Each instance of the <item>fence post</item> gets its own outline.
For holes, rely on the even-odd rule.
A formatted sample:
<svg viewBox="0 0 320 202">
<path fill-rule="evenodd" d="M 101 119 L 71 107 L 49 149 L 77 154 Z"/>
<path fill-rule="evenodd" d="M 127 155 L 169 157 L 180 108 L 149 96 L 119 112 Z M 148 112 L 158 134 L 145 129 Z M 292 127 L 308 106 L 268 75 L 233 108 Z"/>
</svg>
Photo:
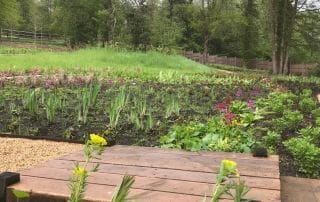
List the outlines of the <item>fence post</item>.
<svg viewBox="0 0 320 202">
<path fill-rule="evenodd" d="M 12 43 L 13 35 L 13 30 L 11 29 L 10 31 L 11 35 L 10 40 Z"/>
<path fill-rule="evenodd" d="M 43 36 L 42 29 L 41 30 L 41 36 L 40 41 L 41 39 L 40 44 L 42 45 Z"/>
<path fill-rule="evenodd" d="M 36 27 L 34 30 L 34 44 L 36 44 L 37 38 L 36 40 L 37 36 Z"/>
</svg>

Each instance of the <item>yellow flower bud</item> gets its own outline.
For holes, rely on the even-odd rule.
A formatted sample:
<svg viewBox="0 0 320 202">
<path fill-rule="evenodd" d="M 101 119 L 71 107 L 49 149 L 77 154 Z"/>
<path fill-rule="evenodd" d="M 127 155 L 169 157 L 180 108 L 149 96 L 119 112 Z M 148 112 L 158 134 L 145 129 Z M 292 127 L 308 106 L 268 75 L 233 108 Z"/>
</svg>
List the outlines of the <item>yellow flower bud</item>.
<svg viewBox="0 0 320 202">
<path fill-rule="evenodd" d="M 233 161 L 229 160 L 225 160 L 227 159 L 223 160 L 222 159 L 222 164 L 224 172 L 224 173 L 226 176 L 233 175 L 237 177 L 239 177 L 239 173 L 237 167 L 237 163 Z"/>
<path fill-rule="evenodd" d="M 94 134 L 90 134 L 90 138 L 92 146 L 93 145 L 99 146 L 103 146 L 107 145 L 107 143 L 106 139 L 98 135 Z"/>
<path fill-rule="evenodd" d="M 73 174 L 80 176 L 84 175 L 88 172 L 83 168 L 81 167 L 77 167 L 79 168 L 75 168 L 73 171 Z"/>
</svg>

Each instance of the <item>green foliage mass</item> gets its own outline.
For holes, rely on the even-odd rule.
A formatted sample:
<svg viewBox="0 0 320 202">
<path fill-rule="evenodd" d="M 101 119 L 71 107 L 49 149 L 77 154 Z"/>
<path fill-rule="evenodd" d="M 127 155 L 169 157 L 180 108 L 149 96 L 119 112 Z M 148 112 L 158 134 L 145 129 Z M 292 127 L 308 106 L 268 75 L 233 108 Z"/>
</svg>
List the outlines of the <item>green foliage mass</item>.
<svg viewBox="0 0 320 202">
<path fill-rule="evenodd" d="M 82 47 L 88 45 L 119 45 L 136 49 L 145 50 L 159 49 L 169 51 L 182 49 L 208 53 L 218 55 L 244 57 L 246 66 L 253 66 L 252 59 L 258 58 L 263 59 L 271 59 L 273 44 L 270 27 L 273 17 L 278 16 L 276 11 L 290 11 L 295 9 L 279 9 L 275 0 L 267 2 L 255 0 L 235 0 L 225 1 L 219 0 L 197 1 L 181 0 L 177 1 L 143 0 L 132 1 L 128 0 L 32 0 L 0 0 L 0 28 L 19 29 L 25 31 L 34 31 L 60 35 L 71 48 Z M 283 20 L 288 23 L 293 22 L 292 27 L 283 27 L 289 34 L 292 29 L 293 33 L 287 36 L 290 44 L 289 60 L 294 63 L 315 63 L 320 54 L 319 25 L 320 19 L 319 10 L 305 12 L 298 12 L 293 20 Z M 267 12 L 269 3 L 273 3 L 273 12 Z M 289 2 L 284 0 L 280 2 Z"/>
<path fill-rule="evenodd" d="M 320 169 L 319 171 L 320 163 L 320 148 L 315 145 L 315 144 L 311 143 L 310 139 L 306 137 L 302 137 L 304 138 L 292 138 L 285 142 L 283 143 L 292 154 L 299 171 L 301 173 L 308 177 L 319 177 L 320 175 Z"/>
<path fill-rule="evenodd" d="M 222 119 L 218 117 L 216 117 L 206 123 L 191 123 L 187 125 L 181 126 L 177 126 L 173 127 L 167 135 L 161 137 L 160 142 L 163 148 L 175 148 L 184 149 L 192 151 L 206 150 L 213 151 L 218 151 L 249 152 L 256 141 L 254 135 L 253 131 L 239 126 L 235 127 L 235 126 L 226 125 Z"/>
</svg>

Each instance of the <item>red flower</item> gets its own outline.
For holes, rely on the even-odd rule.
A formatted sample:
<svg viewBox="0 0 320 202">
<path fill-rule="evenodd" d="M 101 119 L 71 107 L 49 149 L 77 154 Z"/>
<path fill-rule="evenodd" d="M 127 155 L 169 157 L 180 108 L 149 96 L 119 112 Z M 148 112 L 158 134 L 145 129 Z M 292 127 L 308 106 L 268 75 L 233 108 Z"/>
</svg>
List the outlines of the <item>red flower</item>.
<svg viewBox="0 0 320 202">
<path fill-rule="evenodd" d="M 235 114 L 231 112 L 227 112 L 224 117 L 224 119 L 225 123 L 230 124 L 232 123 L 232 120 L 237 116 Z"/>
<path fill-rule="evenodd" d="M 216 104 L 216 108 L 221 112 L 226 112 L 227 110 L 227 105 L 225 103 L 221 102 Z"/>
</svg>

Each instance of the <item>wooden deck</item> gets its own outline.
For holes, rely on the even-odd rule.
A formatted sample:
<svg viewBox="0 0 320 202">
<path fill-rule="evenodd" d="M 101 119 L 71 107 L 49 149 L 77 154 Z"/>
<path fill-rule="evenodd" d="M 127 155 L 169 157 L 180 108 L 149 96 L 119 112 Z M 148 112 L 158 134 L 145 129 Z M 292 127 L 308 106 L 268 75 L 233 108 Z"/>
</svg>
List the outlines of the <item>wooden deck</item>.
<svg viewBox="0 0 320 202">
<path fill-rule="evenodd" d="M 100 170 L 89 177 L 89 184 L 85 197 L 87 201 L 110 201 L 115 188 L 121 181 L 123 175 L 126 174 L 136 176 L 136 180 L 131 190 L 130 195 L 134 201 L 150 201 L 154 202 L 161 201 L 201 202 L 205 195 L 211 195 L 216 176 L 221 160 L 228 159 L 236 161 L 238 165 L 242 178 L 251 189 L 248 194 L 248 198 L 262 201 L 280 201 L 280 193 L 279 162 L 278 156 L 271 156 L 268 158 L 256 158 L 248 154 L 223 153 L 211 152 L 200 152 L 195 153 L 176 150 L 129 146 L 114 146 L 106 149 L 101 159 L 94 161 L 101 163 Z M 82 152 L 80 151 L 48 162 L 38 167 L 27 170 L 21 172 L 21 182 L 8 188 L 7 196 L 8 202 L 13 202 L 11 191 L 14 189 L 30 192 L 33 197 L 33 201 L 65 201 L 69 194 L 68 185 L 71 172 L 75 161 L 82 161 L 83 157 Z M 221 201 L 230 201 L 228 196 Z"/>
</svg>

